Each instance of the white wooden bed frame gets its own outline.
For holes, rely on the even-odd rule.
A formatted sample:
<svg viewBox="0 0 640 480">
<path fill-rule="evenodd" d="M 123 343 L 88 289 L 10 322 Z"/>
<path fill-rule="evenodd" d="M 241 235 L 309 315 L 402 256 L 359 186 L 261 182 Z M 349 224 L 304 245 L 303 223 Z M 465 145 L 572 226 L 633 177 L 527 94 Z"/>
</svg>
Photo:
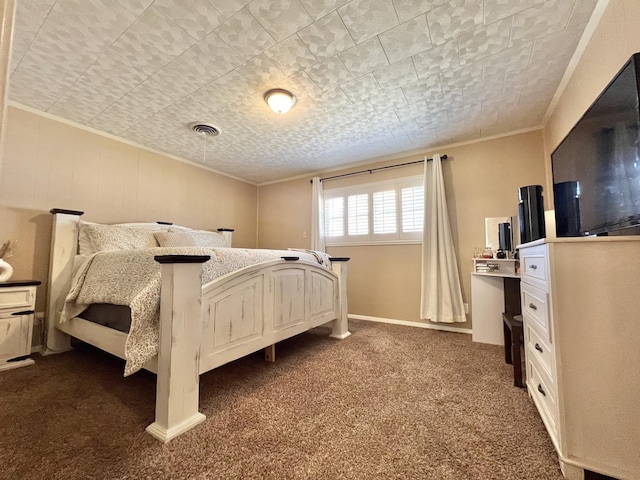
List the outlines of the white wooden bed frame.
<svg viewBox="0 0 640 480">
<path fill-rule="evenodd" d="M 209 259 L 205 256 L 165 256 L 156 258 L 161 264 L 162 278 L 160 308 L 160 333 L 159 354 L 143 368 L 157 374 L 155 422 L 147 427 L 147 432 L 163 442 L 167 442 L 203 421 L 206 417 L 198 411 L 199 395 L 199 375 L 250 353 L 264 349 L 267 359 L 274 361 L 275 343 L 326 323 L 332 322 L 332 338 L 343 339 L 348 336 L 346 282 L 348 258 L 332 259 L 332 271 L 313 263 L 304 261 L 274 260 L 247 267 L 219 278 L 205 285 L 201 285 L 202 263 Z M 83 212 L 54 209 L 47 307 L 46 354 L 70 350 L 70 337 L 74 337 L 124 359 L 126 334 L 77 317 L 63 323 L 59 322 L 64 300 L 70 288 L 73 259 L 77 252 L 79 219 Z M 230 247 L 231 231 L 224 231 L 225 236 Z"/>
</svg>

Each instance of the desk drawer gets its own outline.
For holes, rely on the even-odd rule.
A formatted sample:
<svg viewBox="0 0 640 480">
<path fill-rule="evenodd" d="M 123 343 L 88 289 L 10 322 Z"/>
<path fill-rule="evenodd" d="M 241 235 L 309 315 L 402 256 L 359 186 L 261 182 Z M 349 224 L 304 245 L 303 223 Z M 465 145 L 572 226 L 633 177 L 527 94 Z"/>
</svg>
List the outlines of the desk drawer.
<svg viewBox="0 0 640 480">
<path fill-rule="evenodd" d="M 549 321 L 547 294 L 530 285 L 523 283 L 521 286 L 522 310 L 522 314 L 533 322 L 533 326 L 539 331 L 544 341 L 553 343 Z"/>
<path fill-rule="evenodd" d="M 545 340 L 543 340 L 536 329 L 531 326 L 529 322 L 525 326 L 525 334 L 526 356 L 529 358 L 535 358 L 547 375 L 553 380 L 555 379 L 555 353 Z"/>
</svg>

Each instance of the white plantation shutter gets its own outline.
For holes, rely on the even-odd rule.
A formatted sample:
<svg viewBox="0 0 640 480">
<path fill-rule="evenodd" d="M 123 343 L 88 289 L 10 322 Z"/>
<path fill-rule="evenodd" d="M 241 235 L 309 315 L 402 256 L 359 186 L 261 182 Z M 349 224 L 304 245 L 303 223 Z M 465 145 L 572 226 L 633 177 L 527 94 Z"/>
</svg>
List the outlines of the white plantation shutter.
<svg viewBox="0 0 640 480">
<path fill-rule="evenodd" d="M 326 243 L 333 245 L 356 244 L 420 243 L 422 238 L 424 190 L 423 184 L 423 175 L 390 180 L 324 190 L 325 229 Z"/>
<path fill-rule="evenodd" d="M 401 198 L 402 220 L 401 232 L 422 232 L 423 228 L 424 214 L 424 187 L 422 186 L 415 186 L 402 188 Z"/>
<path fill-rule="evenodd" d="M 348 235 L 367 235 L 369 232 L 369 195 L 366 193 L 363 194 L 351 195 L 347 196 L 348 214 L 348 227 L 347 229 Z"/>
<path fill-rule="evenodd" d="M 377 191 L 373 193 L 373 230 L 374 234 L 384 234 L 395 233 L 397 229 L 396 202 L 396 191 L 394 190 Z"/>
<path fill-rule="evenodd" d="M 325 199 L 324 211 L 325 223 L 325 237 L 339 237 L 344 236 L 344 197 L 336 197 L 334 198 L 329 198 Z"/>
</svg>

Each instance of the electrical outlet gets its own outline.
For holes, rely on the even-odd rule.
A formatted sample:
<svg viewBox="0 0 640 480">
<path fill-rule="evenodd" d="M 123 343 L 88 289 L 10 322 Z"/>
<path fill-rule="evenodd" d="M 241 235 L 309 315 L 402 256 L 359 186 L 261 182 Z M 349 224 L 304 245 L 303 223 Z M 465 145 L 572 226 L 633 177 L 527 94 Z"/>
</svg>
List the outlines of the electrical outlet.
<svg viewBox="0 0 640 480">
<path fill-rule="evenodd" d="M 303 239 L 306 239 L 307 237 L 307 231 L 303 231 L 302 235 Z"/>
<path fill-rule="evenodd" d="M 464 306 L 464 310 L 465 314 L 468 314 L 469 312 L 469 307 L 468 303 L 464 303 L 463 306 Z"/>
</svg>

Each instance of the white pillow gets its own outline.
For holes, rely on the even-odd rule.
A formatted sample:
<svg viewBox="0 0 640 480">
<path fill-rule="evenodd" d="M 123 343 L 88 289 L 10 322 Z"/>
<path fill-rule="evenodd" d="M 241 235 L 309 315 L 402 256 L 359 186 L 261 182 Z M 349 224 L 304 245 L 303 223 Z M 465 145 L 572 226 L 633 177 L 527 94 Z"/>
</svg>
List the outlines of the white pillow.
<svg viewBox="0 0 640 480">
<path fill-rule="evenodd" d="M 79 225 L 79 239 L 78 241 L 80 254 L 88 254 L 110 250 L 121 250 L 150 248 L 158 246 L 152 231 L 118 225 L 106 225 L 94 223 L 89 223 L 81 221 Z"/>
<path fill-rule="evenodd" d="M 169 232 L 176 233 L 186 233 L 193 237 L 196 246 L 203 247 L 212 248 L 227 247 L 224 235 L 222 233 L 200 230 L 194 230 L 186 229 L 183 227 L 170 227 Z"/>
<path fill-rule="evenodd" d="M 194 237 L 190 233 L 184 232 L 156 232 L 154 235 L 157 242 L 160 247 L 174 247 L 197 246 Z"/>
<path fill-rule="evenodd" d="M 196 246 L 203 247 L 213 247 L 211 248 L 227 247 L 224 235 L 216 232 L 204 231 L 193 231 L 188 233 L 193 236 Z"/>
</svg>

